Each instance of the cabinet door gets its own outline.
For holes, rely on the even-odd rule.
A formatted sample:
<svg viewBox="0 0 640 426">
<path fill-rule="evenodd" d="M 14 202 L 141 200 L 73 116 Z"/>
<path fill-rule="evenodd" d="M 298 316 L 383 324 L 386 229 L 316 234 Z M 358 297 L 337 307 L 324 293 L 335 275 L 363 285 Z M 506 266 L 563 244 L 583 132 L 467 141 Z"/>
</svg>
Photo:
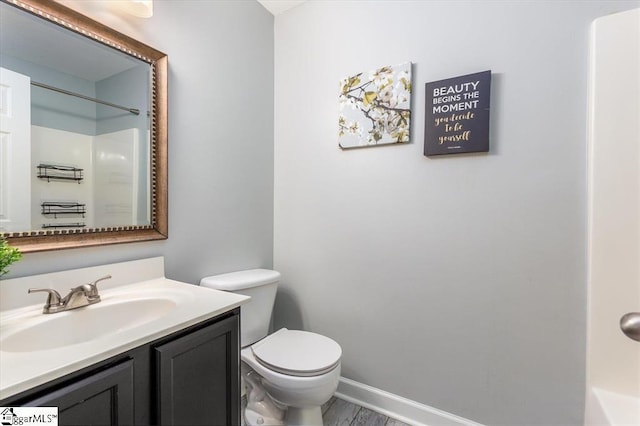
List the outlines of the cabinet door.
<svg viewBox="0 0 640 426">
<path fill-rule="evenodd" d="M 59 425 L 81 425 L 85 426 L 100 425 L 133 425 L 134 419 L 133 360 L 127 360 L 117 365 L 98 372 L 36 399 L 23 404 L 25 406 L 57 406 L 59 410 Z"/>
<path fill-rule="evenodd" d="M 157 378 L 158 405 L 157 417 L 159 425 L 239 425 L 239 356 L 238 315 L 231 317 L 160 346 L 154 347 Z"/>
</svg>

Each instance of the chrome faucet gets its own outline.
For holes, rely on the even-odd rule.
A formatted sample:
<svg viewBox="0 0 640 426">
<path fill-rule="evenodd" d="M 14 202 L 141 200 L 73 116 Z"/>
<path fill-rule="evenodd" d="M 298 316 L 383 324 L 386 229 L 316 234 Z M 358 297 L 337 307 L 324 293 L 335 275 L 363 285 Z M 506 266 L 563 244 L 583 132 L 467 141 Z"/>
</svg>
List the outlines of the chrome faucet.
<svg viewBox="0 0 640 426">
<path fill-rule="evenodd" d="M 85 284 L 72 288 L 68 294 L 63 298 L 56 290 L 45 288 L 40 289 L 34 288 L 29 288 L 28 293 L 39 292 L 48 292 L 48 297 L 43 309 L 43 314 L 49 314 L 61 312 L 81 307 L 100 302 L 101 299 L 97 287 L 98 282 L 111 278 L 111 274 L 93 281 L 93 283 Z"/>
</svg>

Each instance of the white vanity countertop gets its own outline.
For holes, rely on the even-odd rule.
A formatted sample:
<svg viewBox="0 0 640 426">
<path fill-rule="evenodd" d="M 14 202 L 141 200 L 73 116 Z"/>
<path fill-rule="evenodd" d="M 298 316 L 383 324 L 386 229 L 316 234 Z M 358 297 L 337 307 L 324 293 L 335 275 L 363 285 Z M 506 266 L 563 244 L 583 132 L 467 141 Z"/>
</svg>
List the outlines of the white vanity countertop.
<svg viewBox="0 0 640 426">
<path fill-rule="evenodd" d="M 162 278 L 155 279 L 117 287 L 101 291 L 101 302 L 89 306 L 55 314 L 42 314 L 43 303 L 4 311 L 0 315 L 0 337 L 5 344 L 0 343 L 0 400 L 91 365 L 231 310 L 247 302 L 250 297 L 210 289 Z M 109 317 L 111 308 L 114 316 L 123 311 L 129 315 L 128 308 L 141 300 L 148 302 L 150 307 L 157 299 L 163 299 L 170 308 L 159 310 L 151 320 L 143 319 L 150 313 L 145 309 L 140 309 L 141 322 L 134 317 L 133 321 L 109 328 L 109 324 L 94 324 L 96 336 L 87 341 L 81 341 L 58 347 L 49 347 L 39 350 L 28 350 L 29 345 L 38 346 L 38 342 L 24 342 L 26 349 L 19 349 L 7 343 L 13 334 L 51 320 L 51 324 L 74 324 L 76 317 L 80 323 L 86 313 L 79 315 L 82 310 L 101 309 L 101 314 L 97 318 Z M 52 329 L 63 338 L 69 337 L 64 335 L 75 331 Z M 53 342 L 55 337 L 48 336 Z M 125 310 L 117 310 L 124 306 Z M 47 330 L 47 325 L 42 329 Z M 19 347 L 23 342 L 18 342 Z"/>
</svg>

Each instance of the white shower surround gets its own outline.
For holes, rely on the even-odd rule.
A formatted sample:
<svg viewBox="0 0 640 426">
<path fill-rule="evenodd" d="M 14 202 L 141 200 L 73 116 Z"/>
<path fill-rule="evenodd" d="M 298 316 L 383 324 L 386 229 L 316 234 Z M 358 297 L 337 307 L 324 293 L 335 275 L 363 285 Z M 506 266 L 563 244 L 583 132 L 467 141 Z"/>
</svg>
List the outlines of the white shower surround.
<svg viewBox="0 0 640 426">
<path fill-rule="evenodd" d="M 591 28 L 589 155 L 589 232 L 589 291 L 587 353 L 587 379 L 585 425 L 640 425 L 640 344 L 626 337 L 619 328 L 620 317 L 625 313 L 640 311 L 640 161 L 640 129 L 638 122 L 640 109 L 640 8 L 596 19 Z"/>
</svg>

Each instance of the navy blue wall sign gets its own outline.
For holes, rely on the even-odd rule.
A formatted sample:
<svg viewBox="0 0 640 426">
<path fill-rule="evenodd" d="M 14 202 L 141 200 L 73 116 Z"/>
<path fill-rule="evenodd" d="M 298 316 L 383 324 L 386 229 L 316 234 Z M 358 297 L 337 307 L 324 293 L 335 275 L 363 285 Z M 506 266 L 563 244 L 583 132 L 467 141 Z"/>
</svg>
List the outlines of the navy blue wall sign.
<svg viewBox="0 0 640 426">
<path fill-rule="evenodd" d="M 426 83 L 426 107 L 424 155 L 429 156 L 435 155 L 477 152 L 489 152 L 490 88 L 491 83 L 491 70 L 433 82 Z"/>
</svg>

